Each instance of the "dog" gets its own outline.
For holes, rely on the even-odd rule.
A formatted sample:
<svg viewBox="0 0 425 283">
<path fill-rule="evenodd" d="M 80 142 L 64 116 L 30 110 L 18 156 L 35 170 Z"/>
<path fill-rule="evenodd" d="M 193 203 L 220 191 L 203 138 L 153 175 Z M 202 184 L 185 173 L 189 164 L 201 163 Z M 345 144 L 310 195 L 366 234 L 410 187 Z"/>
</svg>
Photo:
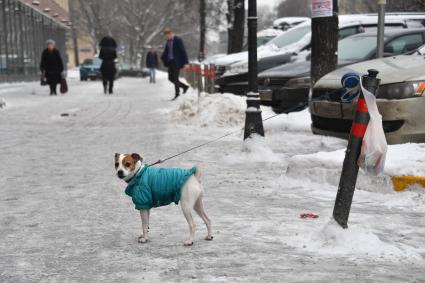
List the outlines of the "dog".
<svg viewBox="0 0 425 283">
<path fill-rule="evenodd" d="M 142 224 L 142 233 L 138 240 L 139 243 L 147 243 L 148 241 L 150 210 L 155 207 L 165 206 L 173 202 L 176 204 L 181 203 L 181 208 L 189 226 L 189 237 L 184 243 L 185 246 L 192 246 L 194 242 L 195 230 L 195 224 L 192 215 L 192 209 L 201 217 L 207 228 L 208 233 L 204 240 L 211 241 L 213 238 L 212 233 L 211 222 L 205 211 L 203 203 L 203 187 L 200 180 L 201 174 L 200 166 L 196 166 L 189 170 L 170 168 L 157 168 L 143 164 L 143 159 L 138 153 L 128 154 L 115 153 L 115 168 L 117 177 L 127 183 L 126 194 L 131 197 L 133 202 L 140 213 Z"/>
</svg>

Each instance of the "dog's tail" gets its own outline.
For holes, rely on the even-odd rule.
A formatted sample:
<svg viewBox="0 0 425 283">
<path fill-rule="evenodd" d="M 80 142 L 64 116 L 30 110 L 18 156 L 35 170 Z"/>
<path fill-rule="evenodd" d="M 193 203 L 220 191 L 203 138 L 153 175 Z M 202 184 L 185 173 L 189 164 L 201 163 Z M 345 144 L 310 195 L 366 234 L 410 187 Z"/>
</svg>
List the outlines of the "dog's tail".
<svg viewBox="0 0 425 283">
<path fill-rule="evenodd" d="M 196 170 L 194 176 L 195 174 L 196 179 L 200 182 L 201 182 L 201 168 L 199 164 L 195 165 Z"/>
</svg>

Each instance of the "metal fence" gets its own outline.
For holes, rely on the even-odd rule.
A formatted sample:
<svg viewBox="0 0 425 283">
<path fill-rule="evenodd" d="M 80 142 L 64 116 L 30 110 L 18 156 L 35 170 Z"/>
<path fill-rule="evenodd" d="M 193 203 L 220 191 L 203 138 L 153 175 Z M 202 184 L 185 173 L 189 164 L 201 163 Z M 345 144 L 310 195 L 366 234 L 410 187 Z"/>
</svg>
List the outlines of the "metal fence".
<svg viewBox="0 0 425 283">
<path fill-rule="evenodd" d="M 216 76 L 216 66 L 213 64 L 190 63 L 187 69 L 181 74 L 186 80 L 192 88 L 197 89 L 199 93 L 204 92 L 212 94 L 216 92 L 215 80 Z"/>
<path fill-rule="evenodd" d="M 42 52 L 45 47 L 45 42 L 49 39 L 54 39 L 65 63 L 66 63 L 66 28 L 38 11 L 16 0 L 0 0 L 0 82 L 10 82 L 34 80 L 39 79 L 39 66 Z"/>
</svg>

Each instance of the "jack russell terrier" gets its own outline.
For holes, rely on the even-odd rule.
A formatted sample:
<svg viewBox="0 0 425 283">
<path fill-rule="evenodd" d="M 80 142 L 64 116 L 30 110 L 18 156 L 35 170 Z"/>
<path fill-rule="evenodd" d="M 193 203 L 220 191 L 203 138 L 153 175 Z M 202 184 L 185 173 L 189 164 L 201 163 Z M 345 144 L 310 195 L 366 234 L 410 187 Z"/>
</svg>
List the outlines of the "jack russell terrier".
<svg viewBox="0 0 425 283">
<path fill-rule="evenodd" d="M 207 228 L 208 234 L 205 239 L 209 241 L 213 239 L 211 228 L 211 222 L 204 209 L 203 202 L 203 188 L 200 181 L 201 169 L 197 166 L 189 170 L 182 169 L 162 168 L 157 168 L 148 166 L 142 164 L 143 160 L 139 154 L 123 154 L 115 153 L 115 167 L 118 177 L 128 183 L 125 193 L 131 197 L 136 209 L 140 211 L 142 223 L 142 235 L 137 239 L 141 243 L 146 243 L 148 240 L 150 209 L 156 207 L 165 206 L 173 202 L 177 205 L 181 200 L 181 207 L 184 215 L 188 223 L 190 234 L 189 239 L 184 242 L 185 247 L 193 245 L 195 230 L 195 224 L 192 215 L 192 208 L 201 217 Z"/>
</svg>

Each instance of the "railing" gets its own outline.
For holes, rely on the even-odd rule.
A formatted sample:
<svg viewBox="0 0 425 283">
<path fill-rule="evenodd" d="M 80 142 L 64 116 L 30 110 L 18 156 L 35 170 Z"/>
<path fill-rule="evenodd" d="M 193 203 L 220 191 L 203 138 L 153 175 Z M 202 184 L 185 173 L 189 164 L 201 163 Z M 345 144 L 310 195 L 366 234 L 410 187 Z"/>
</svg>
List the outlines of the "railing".
<svg viewBox="0 0 425 283">
<path fill-rule="evenodd" d="M 216 68 L 214 64 L 191 63 L 187 69 L 183 72 L 183 76 L 192 88 L 196 89 L 200 92 L 212 93 L 211 94 L 216 92 L 215 84 L 216 72 Z"/>
</svg>

